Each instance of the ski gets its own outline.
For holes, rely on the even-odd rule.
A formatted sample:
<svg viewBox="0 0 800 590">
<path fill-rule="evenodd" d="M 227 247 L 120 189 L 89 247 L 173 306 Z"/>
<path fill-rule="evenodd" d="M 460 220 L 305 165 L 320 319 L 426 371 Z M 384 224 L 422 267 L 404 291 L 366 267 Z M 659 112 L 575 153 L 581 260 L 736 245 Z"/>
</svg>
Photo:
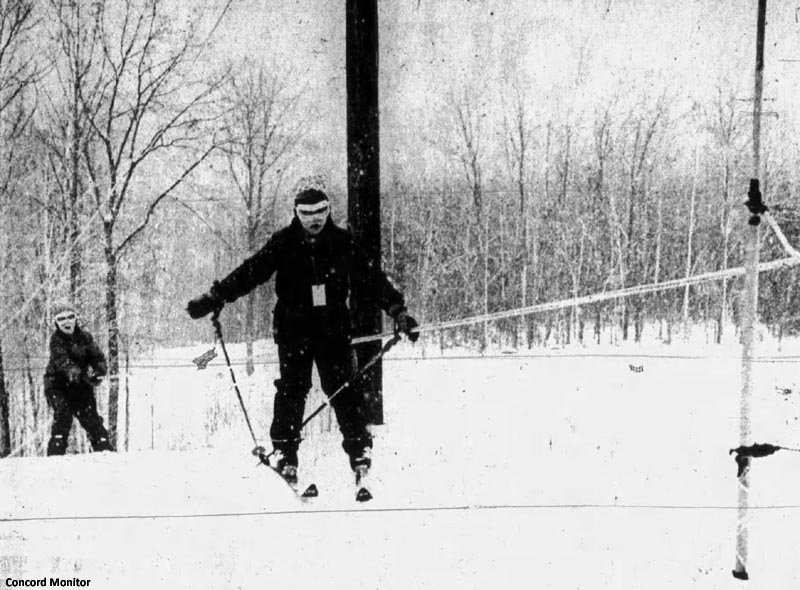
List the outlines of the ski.
<svg viewBox="0 0 800 590">
<path fill-rule="evenodd" d="M 254 452 L 260 459 L 261 463 L 265 465 L 281 478 L 281 479 L 301 501 L 305 502 L 310 500 L 319 496 L 319 491 L 317 485 L 313 483 L 308 484 L 301 488 L 297 475 L 297 471 L 295 467 L 285 468 L 282 472 L 275 468 L 269 460 L 269 456 L 261 447 L 257 447 Z M 356 467 L 354 473 L 354 481 L 356 490 L 355 499 L 358 502 L 366 502 L 372 500 L 373 496 L 370 487 L 369 468 L 363 464 Z"/>
<path fill-rule="evenodd" d="M 307 499 L 314 498 L 318 497 L 319 493 L 317 487 L 314 483 L 310 483 L 306 488 L 299 496 L 303 499 Z"/>
<path fill-rule="evenodd" d="M 301 501 L 306 501 L 318 497 L 319 493 L 318 489 L 315 483 L 311 483 L 301 490 L 300 486 L 295 474 L 294 478 L 287 478 L 279 471 L 267 463 L 264 463 L 268 468 L 278 476 Z"/>
<path fill-rule="evenodd" d="M 300 500 L 304 501 L 318 497 L 319 493 L 316 484 L 312 483 L 306 486 L 302 493 L 300 490 L 296 467 L 292 467 L 288 470 L 281 471 L 276 467 L 281 463 L 277 461 L 270 462 L 269 458 L 277 453 L 273 452 L 268 454 L 262 446 L 256 446 L 252 453 L 259 458 L 261 464 L 266 466 L 280 477 Z"/>
<path fill-rule="evenodd" d="M 277 472 L 276 473 L 286 482 L 288 486 L 300 500 L 304 502 L 319 496 L 319 492 L 316 484 L 312 483 L 308 484 L 305 488 L 301 488 L 297 482 L 293 483 L 287 480 Z"/>
<path fill-rule="evenodd" d="M 299 499 L 304 502 L 314 498 L 318 497 L 319 493 L 317 486 L 313 483 L 308 484 L 304 489 L 300 487 L 299 482 L 295 479 L 291 481 L 287 479 L 280 473 L 276 471 L 281 478 L 285 481 Z"/>
</svg>

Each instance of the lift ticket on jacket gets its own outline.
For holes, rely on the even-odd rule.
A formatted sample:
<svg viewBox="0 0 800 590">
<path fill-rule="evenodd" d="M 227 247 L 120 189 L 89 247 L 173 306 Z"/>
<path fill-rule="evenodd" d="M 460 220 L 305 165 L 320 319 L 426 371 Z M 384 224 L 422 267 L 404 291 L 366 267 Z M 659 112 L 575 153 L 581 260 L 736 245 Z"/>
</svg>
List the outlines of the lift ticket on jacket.
<svg viewBox="0 0 800 590">
<path fill-rule="evenodd" d="M 319 285 L 312 285 L 312 301 L 314 307 L 323 306 L 326 306 L 325 284 L 321 284 Z"/>
</svg>

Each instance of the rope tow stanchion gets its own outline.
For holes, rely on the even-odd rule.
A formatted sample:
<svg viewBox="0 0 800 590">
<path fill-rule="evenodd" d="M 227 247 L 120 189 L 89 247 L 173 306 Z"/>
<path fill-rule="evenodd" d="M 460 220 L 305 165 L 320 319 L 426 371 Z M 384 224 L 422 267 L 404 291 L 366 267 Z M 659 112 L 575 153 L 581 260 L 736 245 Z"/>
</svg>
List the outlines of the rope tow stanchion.
<svg viewBox="0 0 800 590">
<path fill-rule="evenodd" d="M 751 457 L 761 456 L 755 453 L 768 453 L 775 452 L 768 446 L 751 446 L 750 403 L 753 388 L 752 373 L 755 322 L 757 318 L 758 302 L 759 247 L 760 237 L 759 228 L 762 214 L 767 212 L 760 189 L 760 141 L 766 13 L 766 0 L 758 0 L 756 42 L 756 54 L 754 79 L 753 116 L 753 166 L 746 205 L 750 213 L 744 238 L 746 251 L 745 291 L 742 308 L 742 319 L 741 342 L 742 346 L 740 411 L 739 426 L 740 450 L 752 449 L 750 453 L 745 452 L 737 453 L 738 475 L 738 501 L 735 564 L 732 574 L 736 579 L 749 580 L 749 574 L 747 570 L 748 550 L 749 473 Z"/>
</svg>

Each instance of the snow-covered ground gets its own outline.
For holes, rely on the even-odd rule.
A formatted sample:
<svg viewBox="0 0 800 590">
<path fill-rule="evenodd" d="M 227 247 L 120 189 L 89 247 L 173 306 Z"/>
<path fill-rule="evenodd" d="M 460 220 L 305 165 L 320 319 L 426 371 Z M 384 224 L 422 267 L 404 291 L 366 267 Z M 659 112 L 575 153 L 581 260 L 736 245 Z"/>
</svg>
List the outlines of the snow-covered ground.
<svg viewBox="0 0 800 590">
<path fill-rule="evenodd" d="M 137 360 L 129 378 L 131 423 L 129 453 L 4 460 L 0 466 L 0 580 L 51 577 L 91 579 L 90 588 L 333 588 L 337 589 L 492 588 L 795 588 L 800 584 L 800 453 L 784 451 L 754 461 L 751 480 L 749 583 L 733 579 L 737 495 L 736 466 L 728 451 L 739 442 L 740 352 L 735 346 L 636 346 L 527 351 L 481 357 L 465 351 L 447 351 L 445 356 L 405 344 L 391 351 L 384 364 L 386 424 L 375 428 L 375 500 L 365 505 L 355 503 L 345 457 L 327 413 L 310 424 L 301 455 L 301 473 L 315 480 L 323 495 L 311 503 L 301 504 L 276 477 L 248 455 L 253 446 L 221 355 L 201 372 L 189 362 L 208 346 L 160 352 L 156 358 Z M 799 346 L 760 343 L 751 416 L 754 441 L 800 448 Z M 230 346 L 237 377 L 259 443 L 267 433 L 276 367 L 271 345 L 257 347 L 259 364 L 253 376 L 245 376 L 241 347 Z M 308 404 L 308 412 L 322 400 L 315 389 Z"/>
</svg>

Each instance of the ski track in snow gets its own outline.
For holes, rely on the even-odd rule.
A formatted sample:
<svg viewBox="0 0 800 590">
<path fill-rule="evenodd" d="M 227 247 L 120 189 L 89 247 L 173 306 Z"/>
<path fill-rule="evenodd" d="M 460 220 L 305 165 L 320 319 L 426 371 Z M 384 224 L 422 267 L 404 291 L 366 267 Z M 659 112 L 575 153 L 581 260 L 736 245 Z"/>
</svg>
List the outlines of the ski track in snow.
<svg viewBox="0 0 800 590">
<path fill-rule="evenodd" d="M 0 578 L 78 577 L 92 580 L 90 588 L 339 588 L 343 589 L 538 588 L 791 588 L 800 583 L 800 453 L 784 451 L 752 461 L 749 583 L 733 579 L 737 495 L 736 466 L 728 451 L 739 444 L 740 359 L 737 347 L 589 349 L 576 356 L 566 351 L 533 351 L 533 356 L 499 355 L 495 358 L 466 358 L 451 352 L 440 358 L 421 358 L 420 348 L 402 345 L 384 363 L 386 425 L 375 427 L 373 502 L 356 504 L 347 462 L 327 412 L 309 425 L 301 453 L 301 483 L 316 482 L 322 496 L 304 504 L 249 454 L 253 446 L 223 362 L 218 357 L 203 372 L 191 368 L 135 368 L 131 376 L 131 453 L 14 459 L 0 461 Z M 798 366 L 784 348 L 781 362 L 767 358 L 755 364 L 751 421 L 754 441 L 800 447 L 800 396 L 794 380 Z M 268 430 L 275 365 L 265 362 L 248 378 L 242 365 L 234 366 L 259 443 Z M 203 349 L 163 350 L 161 359 L 191 359 Z M 322 400 L 316 388 L 308 401 L 307 414 Z M 242 356 L 241 346 L 230 346 L 234 360 Z M 256 350 L 269 357 L 269 345 Z"/>
</svg>

